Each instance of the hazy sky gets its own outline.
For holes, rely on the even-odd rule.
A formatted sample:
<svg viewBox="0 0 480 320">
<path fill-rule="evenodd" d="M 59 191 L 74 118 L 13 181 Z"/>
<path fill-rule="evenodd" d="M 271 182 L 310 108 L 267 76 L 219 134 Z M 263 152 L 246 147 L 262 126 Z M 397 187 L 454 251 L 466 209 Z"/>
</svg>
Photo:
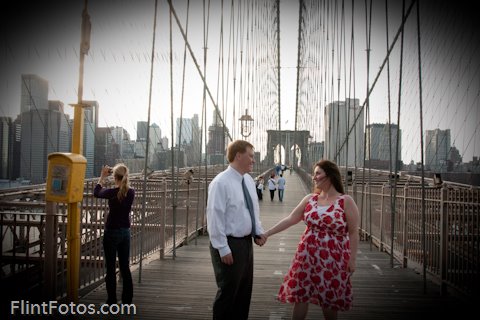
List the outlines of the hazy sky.
<svg viewBox="0 0 480 320">
<path fill-rule="evenodd" d="M 480 153 L 479 102 L 480 57 L 478 30 L 472 14 L 476 6 L 468 1 L 447 5 L 448 1 L 433 2 L 423 0 L 429 11 L 422 14 L 422 30 L 426 32 L 422 40 L 424 91 L 424 129 L 452 129 L 452 141 L 467 161 Z M 152 43 L 154 1 L 138 1 L 117 0 L 113 1 L 88 1 L 88 10 L 92 21 L 91 48 L 85 62 L 83 100 L 98 100 L 100 107 L 100 126 L 124 126 L 134 140 L 136 136 L 136 122 L 147 119 L 150 73 L 150 59 Z M 66 113 L 73 114 L 68 104 L 77 102 L 80 30 L 83 0 L 69 1 L 12 1 L 7 8 L 4 3 L 1 11 L 0 64 L 0 116 L 16 117 L 20 110 L 21 74 L 36 74 L 49 81 L 49 99 L 64 101 Z M 403 133 L 402 158 L 404 162 L 420 160 L 419 152 L 418 71 L 414 11 L 406 29 L 403 72 L 401 125 Z M 281 0 L 281 81 L 282 129 L 292 129 L 295 100 L 298 24 L 298 1 Z M 170 136 L 169 82 L 169 36 L 168 3 L 159 0 L 156 42 L 156 62 L 154 69 L 151 122 L 159 124 L 163 135 Z M 366 95 L 365 70 L 365 31 L 364 1 L 355 1 L 357 22 L 355 32 L 356 95 L 362 105 Z M 385 20 L 383 1 L 374 1 L 370 77 L 372 83 L 385 56 Z M 201 113 L 203 88 L 188 56 L 187 78 L 196 84 L 186 87 L 184 118 Z M 199 62 L 203 60 L 202 1 L 191 1 L 190 22 L 190 42 Z M 371 122 L 385 122 L 388 117 L 386 105 L 386 72 L 383 73 L 371 98 Z M 219 1 L 212 1 L 208 43 L 209 63 L 217 65 L 218 45 Z M 396 124 L 398 85 L 399 52 L 397 44 L 391 63 L 392 116 Z M 398 28 L 401 1 L 394 1 L 396 5 L 390 4 L 390 42 Z M 182 48 L 175 52 L 174 60 L 177 65 L 183 64 L 183 45 L 174 21 L 174 47 Z M 216 91 L 216 74 L 209 73 L 207 79 L 210 89 Z M 186 1 L 173 1 L 183 20 Z M 181 90 L 177 68 L 175 91 Z M 211 118 L 213 111 L 209 110 L 206 115 Z"/>
</svg>

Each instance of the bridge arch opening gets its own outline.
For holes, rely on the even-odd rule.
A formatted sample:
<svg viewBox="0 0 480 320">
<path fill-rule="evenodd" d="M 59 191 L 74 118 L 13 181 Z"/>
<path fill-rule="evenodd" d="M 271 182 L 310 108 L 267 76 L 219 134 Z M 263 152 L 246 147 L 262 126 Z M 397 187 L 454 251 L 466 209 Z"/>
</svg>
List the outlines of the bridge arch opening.
<svg viewBox="0 0 480 320">
<path fill-rule="evenodd" d="M 285 159 L 286 151 L 285 146 L 281 145 L 282 144 L 277 144 L 274 148 L 273 152 L 274 158 L 274 164 L 279 164 L 277 163 L 285 164 Z"/>
<path fill-rule="evenodd" d="M 303 150 L 301 148 L 298 144 L 296 144 L 291 147 L 290 158 L 288 164 L 291 165 L 301 166 L 301 162 Z"/>
<path fill-rule="evenodd" d="M 267 150 L 267 155 L 266 157 L 267 163 L 272 164 L 282 163 L 282 164 L 298 166 L 306 162 L 308 143 L 308 139 L 310 136 L 309 131 L 291 131 L 287 130 L 283 131 L 279 130 L 267 130 L 268 135 Z"/>
</svg>

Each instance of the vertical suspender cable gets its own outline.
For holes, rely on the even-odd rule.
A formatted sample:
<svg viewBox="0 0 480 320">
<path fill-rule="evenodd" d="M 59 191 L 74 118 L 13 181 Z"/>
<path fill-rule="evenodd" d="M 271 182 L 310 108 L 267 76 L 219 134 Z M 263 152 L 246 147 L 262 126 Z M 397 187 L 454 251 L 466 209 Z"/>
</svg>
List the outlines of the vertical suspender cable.
<svg viewBox="0 0 480 320">
<path fill-rule="evenodd" d="M 243 57 L 244 51 L 243 53 L 244 43 L 244 24 L 245 14 L 241 7 L 241 3 L 239 3 L 239 16 L 238 25 L 239 39 L 240 45 L 239 43 L 240 49 L 239 48 L 240 56 L 240 60 L 239 64 L 240 66 L 239 75 L 240 73 L 239 87 L 238 102 L 240 110 L 239 112 L 240 116 L 242 113 L 242 109 L 244 105 L 244 83 L 243 85 L 244 80 Z M 239 129 L 240 137 L 242 137 L 241 126 Z"/>
<path fill-rule="evenodd" d="M 280 132 L 281 128 L 281 89 L 280 84 L 281 86 L 280 67 L 280 5 L 279 0 L 277 0 L 277 58 L 278 56 L 277 65 L 277 70 L 278 92 L 278 129 Z M 298 72 L 297 74 L 297 86 L 298 84 Z M 279 157 L 279 161 L 281 161 L 281 157 Z M 280 155 L 280 151 L 279 149 L 279 153 Z M 281 139 L 278 140 L 281 141 Z"/>
<path fill-rule="evenodd" d="M 149 132 L 151 113 L 152 86 L 155 49 L 156 24 L 157 20 L 157 10 L 158 0 L 155 0 L 154 15 L 153 29 L 152 44 L 151 59 L 150 74 L 149 95 L 148 110 L 147 131 L 145 155 L 144 175 L 143 180 L 143 188 L 142 211 L 141 223 L 140 244 L 140 253 L 139 272 L 139 276 L 138 280 L 141 284 L 142 269 L 143 256 L 143 242 L 145 230 L 146 190 L 146 183 L 148 171 L 148 163 L 149 141 Z"/>
<path fill-rule="evenodd" d="M 198 164 L 198 168 L 197 170 L 200 177 L 201 175 L 203 162 L 207 163 L 206 162 L 207 153 L 206 150 L 207 150 L 206 145 L 206 138 L 205 121 L 206 123 L 205 116 L 205 107 L 202 103 L 202 109 L 201 113 L 200 126 L 199 130 L 200 130 L 199 154 L 199 156 L 200 160 Z M 206 209 L 207 199 L 207 181 L 208 173 L 206 169 L 206 167 L 203 168 L 205 168 L 204 175 L 204 193 L 203 191 L 204 206 Z M 202 150 L 204 143 L 205 143 L 205 160 L 202 156 Z M 200 179 L 198 186 L 198 191 L 200 191 Z M 200 192 L 198 192 L 199 196 Z M 205 215 L 204 218 L 206 219 Z M 205 142 L 204 141 L 205 138 Z"/>
<path fill-rule="evenodd" d="M 208 178 L 207 155 L 207 138 L 206 119 L 206 115 L 205 94 L 205 89 L 204 94 L 202 101 L 202 106 L 201 117 L 200 124 L 201 122 L 200 131 L 200 136 L 199 157 L 200 161 L 198 165 L 198 170 L 199 176 L 202 169 L 202 162 L 203 160 L 204 178 L 204 190 L 203 194 L 204 206 L 206 209 L 207 199 L 207 188 Z M 202 148 L 205 142 L 205 149 L 204 152 L 206 158 L 202 159 Z M 198 191 L 197 198 L 199 197 L 200 191 L 200 181 L 198 187 Z M 185 41 L 188 48 L 187 37 L 185 33 Z M 204 81 L 204 89 L 206 85 Z"/>
<path fill-rule="evenodd" d="M 205 139 L 205 151 L 204 149 L 205 156 L 205 160 L 203 164 L 204 168 L 205 176 L 205 185 L 208 186 L 208 143 L 207 139 L 208 135 L 207 134 L 208 130 L 207 123 L 207 115 L 206 108 L 207 110 L 206 99 L 206 83 L 207 75 L 205 74 L 206 70 L 207 49 L 206 42 L 205 37 L 206 39 L 205 20 L 205 0 L 202 0 L 202 39 L 203 47 L 202 45 L 203 53 L 203 72 L 204 72 L 203 76 L 205 80 L 203 84 L 202 107 L 202 111 L 203 127 Z M 215 114 L 212 120 L 216 126 L 217 120 L 216 122 L 216 118 Z M 218 109 L 218 116 L 220 116 L 220 113 Z"/>
<path fill-rule="evenodd" d="M 328 65 L 327 61 L 328 57 L 328 48 L 326 30 L 326 26 L 328 26 L 327 11 L 325 1 L 322 1 L 322 8 L 319 10 L 323 13 L 321 15 L 322 21 L 321 30 L 321 64 L 323 71 L 321 74 L 321 96 L 320 101 L 323 97 L 324 115 L 324 120 L 327 112 L 325 112 L 327 105 L 327 71 Z M 328 123 L 325 122 L 325 132 L 328 133 L 328 140 L 333 142 L 332 127 L 332 118 L 334 117 L 328 116 Z M 329 143 L 329 145 L 324 144 L 329 150 L 333 148 L 332 143 Z M 327 141 L 327 136 L 325 136 L 325 141 Z M 328 151 L 329 156 L 332 151 Z M 330 160 L 335 160 L 335 156 L 334 158 Z"/>
<path fill-rule="evenodd" d="M 399 149 L 399 142 L 400 136 L 397 132 L 396 143 L 394 170 L 394 182 L 393 209 L 391 213 L 392 217 L 391 218 L 391 243 L 390 254 L 392 259 L 394 253 L 393 249 L 394 245 L 396 210 L 397 183 Z M 402 81 L 403 59 L 404 33 L 404 23 L 402 23 L 401 28 L 401 34 L 400 57 L 399 81 L 398 102 L 397 119 L 398 133 L 400 130 L 400 125 L 401 103 Z M 405 0 L 402 0 L 402 19 L 404 22 L 406 18 L 405 13 Z M 408 217 L 404 217 L 405 220 Z"/>
<path fill-rule="evenodd" d="M 172 10 L 169 10 L 169 37 L 170 53 L 169 57 L 170 63 L 170 107 L 171 115 L 170 119 L 171 127 L 171 135 L 172 139 L 171 148 L 171 163 L 172 191 L 172 221 L 173 247 L 172 258 L 175 259 L 176 255 L 176 220 L 177 198 L 177 183 L 175 183 L 175 157 L 174 132 L 174 116 L 173 93 L 173 51 L 172 18 Z M 179 153 L 180 142 L 179 140 L 178 145 L 178 151 Z"/>
<path fill-rule="evenodd" d="M 349 120 L 348 116 L 349 102 L 347 106 L 347 96 L 348 98 L 347 89 L 347 68 L 346 45 L 346 34 L 345 9 L 345 0 L 342 0 L 341 17 L 341 39 L 343 47 L 343 67 L 344 89 L 344 93 L 346 109 L 345 112 L 347 125 L 344 127 L 348 128 Z M 345 184 L 345 190 L 348 194 L 348 159 L 349 155 L 348 148 L 348 141 L 347 144 L 345 155 L 347 160 L 345 166 L 344 176 Z M 339 93 L 340 91 L 340 84 L 339 86 Z"/>
<path fill-rule="evenodd" d="M 233 52 L 232 57 L 232 68 L 233 86 L 232 90 L 233 100 L 232 98 L 233 103 L 232 106 L 233 110 L 232 125 L 232 131 L 236 134 L 236 101 L 237 87 L 236 83 L 237 71 L 237 56 L 238 38 L 239 38 L 238 34 L 238 30 L 239 29 L 235 30 L 235 7 L 234 0 L 232 0 L 231 5 L 231 13 L 230 34 L 231 48 Z M 238 15 L 240 15 L 240 2 L 238 5 Z M 235 31 L 237 31 L 236 37 L 235 35 Z"/>
<path fill-rule="evenodd" d="M 220 28 L 219 51 L 218 71 L 217 76 L 217 101 L 219 101 L 220 83 L 221 85 L 221 94 L 222 92 L 221 101 L 222 105 L 221 112 L 223 119 L 226 115 L 226 94 L 224 84 L 225 84 L 224 77 L 224 43 L 223 38 L 224 38 L 223 34 L 224 16 L 224 2 L 225 1 L 221 0 L 221 15 Z M 227 129 L 224 125 L 223 132 L 221 140 L 222 146 L 225 146 L 226 141 L 225 140 L 225 134 Z M 225 170 L 225 162 L 222 162 L 222 169 Z M 227 95 L 228 98 L 228 92 Z"/>
<path fill-rule="evenodd" d="M 372 196 L 371 169 L 371 141 L 370 143 L 369 144 L 368 152 L 369 156 L 368 175 L 369 186 L 368 191 L 368 208 L 369 218 L 370 248 L 372 251 L 373 240 L 372 233 L 373 235 L 372 228 Z M 372 0 L 370 0 L 370 12 L 369 16 L 368 37 L 368 58 L 367 75 L 367 79 L 368 77 L 367 84 L 369 81 L 370 64 L 371 42 L 372 6 L 373 8 Z M 367 116 L 366 126 L 371 126 L 371 125 L 370 120 L 370 108 L 369 99 L 368 99 L 366 112 Z M 371 128 L 369 133 L 370 137 L 370 141 L 372 137 L 372 133 Z M 365 153 L 364 158 L 365 160 Z M 364 143 L 365 146 L 365 140 Z"/>
<path fill-rule="evenodd" d="M 332 16 L 332 36 L 329 38 L 332 39 L 332 57 L 331 64 L 330 95 L 330 100 L 331 102 L 335 101 L 335 81 L 334 77 L 335 71 L 335 45 L 337 42 L 337 31 L 338 27 L 337 12 L 337 3 L 335 0 L 335 6 L 329 11 Z M 336 108 L 337 108 L 336 117 L 336 124 L 335 124 L 337 128 L 336 133 L 335 144 L 335 149 L 337 149 L 340 142 L 340 131 L 338 128 L 340 128 L 340 99 L 337 99 Z M 341 158 L 341 154 L 336 160 L 340 167 L 342 156 Z M 345 154 L 345 152 L 342 153 Z"/>
<path fill-rule="evenodd" d="M 338 42 L 338 36 L 337 38 L 338 28 L 338 10 L 337 1 L 335 1 L 334 6 L 331 11 L 332 19 L 332 38 L 331 73 L 330 101 L 332 102 L 335 101 L 335 81 L 334 77 L 335 73 L 335 53 L 336 49 L 335 46 Z M 339 145 L 341 140 L 340 129 L 340 108 L 339 89 L 338 91 L 336 107 L 337 111 L 336 112 L 336 134 L 335 143 L 337 149 Z M 342 156 L 339 156 L 336 160 L 339 166 L 341 165 Z M 337 73 L 338 78 L 340 73 Z M 347 153 L 343 152 L 344 156 Z M 337 55 L 341 55 L 338 52 Z"/>
<path fill-rule="evenodd" d="M 351 54 L 350 62 L 349 97 L 351 97 L 352 87 L 352 77 L 353 79 L 353 98 L 355 98 L 356 94 L 355 68 L 355 53 L 354 20 L 355 15 L 354 14 L 354 0 L 352 0 L 351 5 L 351 16 L 352 14 L 351 21 L 351 45 L 350 56 Z M 352 192 L 355 199 L 357 198 L 357 183 L 355 177 L 355 183 L 353 180 L 353 174 L 356 178 L 357 170 L 357 137 L 358 136 L 354 135 L 353 144 L 354 144 L 353 148 L 354 152 L 354 175 L 352 172 Z M 348 131 L 350 127 L 350 107 L 347 110 L 347 126 L 346 131 L 347 129 L 346 137 L 348 137 Z M 346 147 L 348 150 L 348 139 L 346 139 Z M 355 100 L 354 103 L 355 106 Z"/>
<path fill-rule="evenodd" d="M 367 96 L 365 101 L 366 105 L 365 113 L 366 115 L 366 122 L 363 128 L 368 128 L 370 120 L 369 101 L 369 82 L 370 60 L 371 29 L 372 2 L 371 0 L 370 1 L 370 13 L 368 13 L 368 7 L 367 0 L 365 0 L 365 7 L 366 29 L 366 41 L 367 49 L 366 47 L 367 57 L 367 71 L 366 69 L 367 77 L 366 81 L 367 83 Z M 367 191 L 365 187 L 365 176 L 366 152 L 367 130 L 365 130 L 364 137 L 363 160 L 363 166 L 362 181 L 363 185 L 362 200 L 362 212 L 368 207 L 365 200 Z M 368 213 L 369 239 L 370 245 L 370 249 L 372 249 L 371 222 L 371 206 L 369 207 Z M 370 206 L 371 204 L 371 185 L 370 180 L 371 176 L 370 167 L 370 151 L 369 154 L 369 170 L 368 183 L 369 200 Z M 371 127 L 369 134 L 371 139 Z"/>
<path fill-rule="evenodd" d="M 182 72 L 182 83 L 180 101 L 180 116 L 178 138 L 177 143 L 180 153 L 180 150 L 182 142 L 181 137 L 182 139 L 183 121 L 183 117 L 184 97 L 185 83 L 186 61 L 187 47 L 185 43 L 184 45 L 183 61 Z M 190 0 L 187 0 L 186 19 L 185 33 L 188 37 L 189 10 L 189 6 Z M 178 183 L 179 166 L 177 166 L 177 181 Z M 193 131 L 193 125 L 191 128 L 192 128 Z"/>
<path fill-rule="evenodd" d="M 222 44 L 222 82 L 226 82 L 222 86 L 227 87 L 224 91 L 225 94 L 223 111 L 227 114 L 227 110 L 231 110 L 232 114 L 232 124 L 231 128 L 234 133 L 235 131 L 235 95 L 234 91 L 235 83 L 235 78 L 232 54 L 232 48 L 234 48 L 235 30 L 234 26 L 235 16 L 234 17 L 235 11 L 234 0 L 231 0 L 229 13 L 228 31 L 227 40 L 226 69 L 226 73 L 224 65 L 225 53 L 223 48 L 225 44 Z M 225 127 L 223 139 L 223 146 L 227 147 L 226 146 L 227 142 L 225 138 L 227 134 L 228 129 L 229 128 Z M 228 13 L 224 13 L 223 4 L 223 0 L 222 1 L 222 16 Z M 222 24 L 222 39 L 224 38 L 223 23 Z M 234 103 L 230 103 L 231 100 Z M 226 106 L 228 101 L 228 107 Z M 230 81 L 232 82 L 230 86 Z"/>
<path fill-rule="evenodd" d="M 250 98 L 251 78 L 251 73 L 252 63 L 251 65 L 252 57 L 252 46 L 253 40 L 251 30 L 252 32 L 253 14 L 251 5 L 253 2 L 251 1 L 246 1 L 245 4 L 246 15 L 245 22 L 245 35 L 244 64 L 243 71 L 244 75 L 243 88 L 244 86 L 243 95 L 244 103 L 240 106 L 245 110 L 246 114 L 250 108 L 251 104 Z"/>
<path fill-rule="evenodd" d="M 426 267 L 427 263 L 426 254 L 426 246 L 425 205 L 425 180 L 424 169 L 423 146 L 424 142 L 423 137 L 423 114 L 422 79 L 421 56 L 421 44 L 420 21 L 420 1 L 417 1 L 417 29 L 418 51 L 418 64 L 419 86 L 419 100 L 420 122 L 420 127 L 421 149 L 421 169 L 422 173 L 421 177 L 422 181 L 422 209 L 422 238 L 423 260 L 423 285 L 424 293 L 426 293 Z"/>
<path fill-rule="evenodd" d="M 296 88 L 295 111 L 295 120 L 294 129 L 295 133 L 294 144 L 293 163 L 295 169 L 298 165 L 298 161 L 296 161 L 297 147 L 297 140 L 296 138 L 298 126 L 298 115 L 299 109 L 298 111 L 299 97 L 299 80 L 300 82 L 299 76 L 301 61 L 301 54 L 302 46 L 303 38 L 302 40 L 303 28 L 302 29 L 303 14 L 304 0 L 299 0 L 299 13 L 298 32 L 298 36 L 297 59 L 297 71 Z M 277 15 L 277 19 L 279 19 L 279 9 L 278 9 Z M 278 61 L 278 68 L 280 68 L 280 61 Z M 278 37 L 278 47 L 279 45 L 279 34 Z M 279 95 L 280 93 L 280 87 L 279 89 Z M 278 77 L 280 80 L 280 75 Z M 278 51 L 278 55 L 280 54 Z"/>
<path fill-rule="evenodd" d="M 200 127 L 199 129 L 200 137 L 198 153 L 199 159 L 198 167 L 197 171 L 200 178 L 201 176 L 202 162 L 203 160 L 202 155 L 202 151 L 204 135 L 204 119 L 205 115 L 204 113 L 205 109 L 203 104 L 202 103 L 202 108 L 200 122 Z M 206 193 L 207 179 L 207 172 L 205 169 L 204 176 L 205 185 L 204 188 L 204 194 L 203 192 L 204 197 L 205 209 L 206 207 L 206 197 L 207 191 Z M 199 179 L 199 182 L 197 188 L 197 200 L 199 200 L 200 192 L 201 179 Z M 199 204 L 197 207 L 197 213 L 200 206 Z M 187 35 L 185 32 L 185 40 L 187 39 Z M 185 44 L 187 47 L 187 40 Z M 205 153 L 205 158 L 207 155 L 205 151 Z M 200 204 L 200 201 L 197 202 Z M 206 137 L 205 140 L 206 142 Z"/>
<path fill-rule="evenodd" d="M 206 94 L 208 89 L 206 81 L 207 77 L 207 71 L 206 64 L 207 66 L 208 34 L 209 21 L 210 5 L 210 0 L 208 0 L 208 13 L 206 13 L 205 0 L 203 2 L 203 34 L 204 56 L 204 77 L 205 81 L 204 82 L 203 101 L 202 103 L 204 107 L 204 122 L 205 144 L 206 149 L 205 153 L 206 158 L 208 153 L 207 142 L 206 138 L 207 136 L 207 127 L 206 98 Z M 208 186 L 208 164 L 207 157 L 204 163 L 206 176 L 205 181 L 205 185 Z M 215 117 L 223 118 L 217 106 L 217 112 L 215 113 Z M 217 123 L 216 119 L 213 118 L 215 126 Z M 205 195 L 205 208 L 206 206 L 206 202 L 207 198 Z M 222 125 L 225 127 L 225 124 Z"/>
<path fill-rule="evenodd" d="M 390 75 L 390 71 L 389 56 L 387 59 L 387 81 L 388 115 L 388 128 L 389 150 L 389 180 L 390 200 L 391 212 L 394 212 L 395 208 L 393 200 L 393 189 L 392 160 L 393 162 L 392 153 L 392 134 L 391 111 L 391 106 Z M 389 35 L 388 4 L 388 0 L 385 0 L 386 29 L 386 39 L 387 51 L 389 46 Z M 390 255 L 390 263 L 392 269 L 393 267 L 393 255 Z M 391 237 L 391 247 L 393 247 L 393 237 Z M 397 133 L 398 135 L 398 128 Z M 380 229 L 383 230 L 383 228 Z"/>
</svg>

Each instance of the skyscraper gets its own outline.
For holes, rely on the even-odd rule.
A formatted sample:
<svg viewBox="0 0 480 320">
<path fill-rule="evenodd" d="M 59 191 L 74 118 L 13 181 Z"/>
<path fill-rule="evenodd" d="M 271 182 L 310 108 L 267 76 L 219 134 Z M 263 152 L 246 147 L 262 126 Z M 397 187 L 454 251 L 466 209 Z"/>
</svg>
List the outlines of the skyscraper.
<svg viewBox="0 0 480 320">
<path fill-rule="evenodd" d="M 99 175 L 101 172 L 94 172 L 95 166 L 95 133 L 98 126 L 98 121 L 99 105 L 97 101 L 83 101 L 84 107 L 83 106 L 84 116 L 83 145 L 83 154 L 87 160 L 87 165 L 86 169 L 85 178 L 91 178 Z"/>
<path fill-rule="evenodd" d="M 402 151 L 401 146 L 401 131 L 398 130 L 398 125 L 394 124 L 391 125 L 387 124 L 374 123 L 366 126 L 366 151 L 365 160 L 371 160 L 370 164 L 373 168 L 382 169 L 389 169 L 396 170 L 394 165 L 396 157 L 397 134 L 399 133 L 399 137 L 398 164 L 402 161 L 401 154 Z M 389 128 L 391 128 L 391 147 L 390 149 L 389 132 Z M 390 158 L 393 162 L 389 165 Z M 398 165 L 397 170 L 402 169 Z"/>
<path fill-rule="evenodd" d="M 13 153 L 13 138 L 12 131 L 13 127 L 11 118 L 7 117 L 0 117 L 0 175 L 0 179 L 11 179 L 11 169 Z"/>
<path fill-rule="evenodd" d="M 23 178 L 29 180 L 33 183 L 44 183 L 47 174 L 48 154 L 55 152 L 68 152 L 68 116 L 58 111 L 48 110 L 31 110 L 21 114 L 21 166 L 20 173 Z"/>
<path fill-rule="evenodd" d="M 135 158 L 145 158 L 146 151 L 147 132 L 148 134 L 148 139 L 150 142 L 148 146 L 148 151 L 150 160 L 154 155 L 154 154 L 160 150 L 164 150 L 161 141 L 161 129 L 157 124 L 153 123 L 147 131 L 147 122 L 143 121 L 137 121 L 137 139 L 134 144 L 134 152 Z"/>
<path fill-rule="evenodd" d="M 134 158 L 134 144 L 131 144 L 130 140 L 130 136 L 128 132 L 122 127 L 115 126 L 117 127 L 110 127 L 110 131 L 112 138 L 112 143 L 117 145 L 118 149 L 118 153 L 121 159 L 129 159 Z"/>
<path fill-rule="evenodd" d="M 175 141 L 177 141 L 177 146 L 180 140 L 180 149 L 184 151 L 187 159 L 187 165 L 194 165 L 199 164 L 200 160 L 200 134 L 198 114 L 194 114 L 193 118 L 177 118 L 176 127 L 176 134 Z M 180 132 L 180 124 L 182 124 L 181 133 Z"/>
<path fill-rule="evenodd" d="M 149 153 L 152 154 L 156 152 L 160 147 L 161 149 L 161 130 L 159 126 L 154 123 L 150 126 L 149 131 L 149 141 L 150 139 Z"/>
<path fill-rule="evenodd" d="M 148 122 L 146 121 L 137 121 L 137 136 L 136 141 L 146 141 L 148 125 Z"/>
<path fill-rule="evenodd" d="M 198 115 L 196 114 L 191 118 L 177 118 L 176 123 L 176 135 L 175 140 L 177 145 L 179 144 L 180 146 L 189 144 L 193 143 L 195 139 L 199 136 L 199 130 Z M 180 123 L 181 125 L 181 137 L 180 134 Z"/>
<path fill-rule="evenodd" d="M 443 172 L 447 171 L 449 155 L 451 147 L 451 140 L 450 129 L 442 130 L 438 129 L 432 130 L 426 130 L 425 147 L 425 165 L 426 169 L 438 172 Z"/>
<path fill-rule="evenodd" d="M 40 77 L 33 75 L 22 75 L 22 82 L 21 113 L 21 131 L 20 176 L 34 183 L 44 183 L 47 174 L 48 154 L 55 152 L 67 152 L 69 143 L 68 140 L 69 134 L 68 121 L 69 117 L 63 113 L 63 103 L 56 101 L 49 103 L 48 98 L 48 82 Z"/>
<path fill-rule="evenodd" d="M 29 74 L 25 74 L 21 76 L 21 107 L 20 111 L 21 113 L 33 110 L 48 110 L 48 81 L 42 78 L 37 75 Z"/>
<path fill-rule="evenodd" d="M 223 126 L 215 110 L 214 109 L 213 118 L 213 123 L 208 129 L 207 155 L 207 163 L 213 165 L 218 164 L 222 164 L 226 162 L 225 156 L 226 148 L 228 140 L 228 129 Z"/>
<path fill-rule="evenodd" d="M 115 163 L 115 159 L 119 158 L 118 150 L 117 145 L 112 142 L 112 136 L 110 128 L 106 127 L 96 128 L 95 143 L 95 158 L 94 173 L 97 177 L 100 174 L 102 166 L 107 165 L 113 166 Z"/>
<path fill-rule="evenodd" d="M 12 159 L 11 170 L 12 170 L 10 179 L 16 179 L 20 177 L 21 157 L 21 115 L 18 115 L 12 124 L 12 154 L 13 152 Z"/>
<path fill-rule="evenodd" d="M 346 99 L 346 101 L 336 101 L 329 104 L 325 107 L 324 121 L 325 129 L 325 144 L 324 157 L 338 163 L 338 165 L 359 166 L 363 165 L 364 133 L 364 115 L 360 114 L 359 99 Z M 358 115 L 358 121 L 354 121 Z M 346 138 L 349 132 L 348 139 Z M 348 155 L 348 162 L 346 160 Z"/>
</svg>

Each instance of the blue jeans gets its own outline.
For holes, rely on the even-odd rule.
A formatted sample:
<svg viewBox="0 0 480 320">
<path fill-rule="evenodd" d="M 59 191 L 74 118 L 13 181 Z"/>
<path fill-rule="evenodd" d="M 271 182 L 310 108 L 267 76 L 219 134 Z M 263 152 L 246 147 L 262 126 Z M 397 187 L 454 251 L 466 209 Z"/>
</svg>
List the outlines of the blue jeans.
<svg viewBox="0 0 480 320">
<path fill-rule="evenodd" d="M 130 304 L 132 302 L 133 294 L 133 286 L 131 273 L 129 267 L 130 238 L 131 236 L 129 228 L 121 228 L 119 229 L 106 229 L 104 233 L 103 243 L 106 268 L 107 270 L 105 279 L 108 298 L 107 303 L 112 304 L 117 303 L 116 292 L 116 256 L 118 252 L 119 267 L 123 282 L 122 303 Z"/>
<path fill-rule="evenodd" d="M 282 202 L 283 200 L 284 193 L 284 189 L 278 189 L 278 193 L 279 201 Z"/>
</svg>

